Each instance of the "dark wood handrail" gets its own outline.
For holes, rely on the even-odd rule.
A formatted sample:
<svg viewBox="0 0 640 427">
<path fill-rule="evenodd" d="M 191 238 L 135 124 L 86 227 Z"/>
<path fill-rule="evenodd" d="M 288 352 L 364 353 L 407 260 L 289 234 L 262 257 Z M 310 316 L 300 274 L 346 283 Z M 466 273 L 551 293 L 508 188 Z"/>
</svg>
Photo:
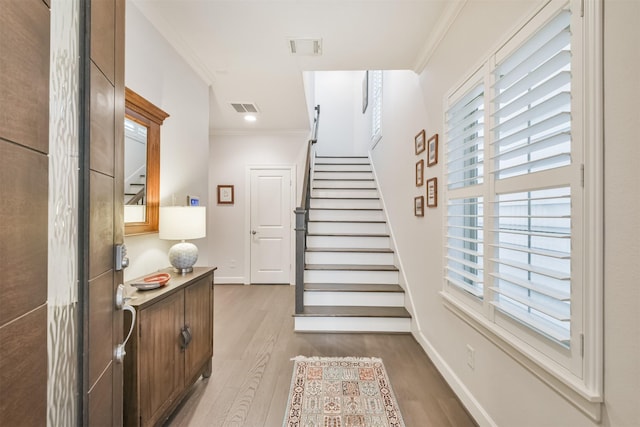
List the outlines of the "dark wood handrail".
<svg viewBox="0 0 640 427">
<path fill-rule="evenodd" d="M 146 186 L 144 186 L 128 201 L 124 204 L 129 205 L 138 205 L 141 200 L 142 202 L 146 193 Z"/>
</svg>

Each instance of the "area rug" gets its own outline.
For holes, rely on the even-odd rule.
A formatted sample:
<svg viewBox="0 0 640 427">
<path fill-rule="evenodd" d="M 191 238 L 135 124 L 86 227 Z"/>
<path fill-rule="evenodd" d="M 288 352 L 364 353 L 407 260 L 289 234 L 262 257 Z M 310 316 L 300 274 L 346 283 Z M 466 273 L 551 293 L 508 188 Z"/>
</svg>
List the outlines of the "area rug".
<svg viewBox="0 0 640 427">
<path fill-rule="evenodd" d="M 378 358 L 362 358 L 348 357 L 344 358 L 308 357 L 299 356 L 293 359 L 295 361 L 287 407 L 283 427 L 405 427 L 382 360 Z"/>
</svg>

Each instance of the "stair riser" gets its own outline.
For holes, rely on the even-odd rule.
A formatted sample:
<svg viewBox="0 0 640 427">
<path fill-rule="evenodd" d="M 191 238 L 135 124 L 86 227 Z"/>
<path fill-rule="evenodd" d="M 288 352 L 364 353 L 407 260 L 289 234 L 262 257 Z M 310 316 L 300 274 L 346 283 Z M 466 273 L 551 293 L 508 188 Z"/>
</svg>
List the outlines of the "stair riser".
<svg viewBox="0 0 640 427">
<path fill-rule="evenodd" d="M 305 264 L 336 264 L 359 265 L 394 265 L 394 258 L 393 253 L 362 253 L 340 252 L 307 252 L 305 255 Z"/>
<path fill-rule="evenodd" d="M 311 188 L 354 188 L 375 189 L 376 187 L 375 181 L 355 181 L 341 180 L 337 181 L 325 180 L 314 180 Z"/>
<path fill-rule="evenodd" d="M 331 158 L 321 157 L 316 157 L 315 163 L 320 163 L 343 164 L 369 164 L 369 157 L 335 157 Z"/>
<path fill-rule="evenodd" d="M 369 200 L 347 199 L 310 199 L 310 208 L 330 208 L 353 209 L 380 209 L 381 205 L 378 199 Z"/>
<path fill-rule="evenodd" d="M 387 228 L 385 223 L 367 223 L 345 222 L 312 222 L 308 223 L 308 233 L 317 234 L 348 233 L 379 234 L 387 234 Z"/>
<path fill-rule="evenodd" d="M 383 221 L 386 220 L 382 211 L 361 211 L 339 210 L 338 211 L 332 210 L 311 210 L 309 213 L 309 219 L 313 221 Z"/>
<path fill-rule="evenodd" d="M 364 237 L 342 236 L 307 236 L 307 247 L 318 248 L 390 248 L 390 239 L 387 237 Z"/>
<path fill-rule="evenodd" d="M 373 174 L 370 172 L 329 172 L 315 171 L 313 175 L 313 179 L 340 179 L 344 180 L 361 179 L 373 179 Z"/>
<path fill-rule="evenodd" d="M 330 190 L 317 190 L 313 189 L 311 195 L 313 197 L 325 197 L 354 199 L 363 198 L 378 198 L 379 196 L 378 191 L 374 189 L 344 190 L 340 189 Z"/>
<path fill-rule="evenodd" d="M 298 332 L 378 332 L 401 333 L 407 333 L 411 332 L 411 320 L 408 318 L 384 318 L 362 317 L 295 317 L 294 322 L 294 329 Z"/>
<path fill-rule="evenodd" d="M 313 167 L 316 172 L 323 171 L 328 171 L 332 172 L 339 171 L 360 171 L 371 172 L 371 167 L 367 164 L 351 165 L 353 164 L 333 164 L 329 165 L 321 164 L 317 164 Z"/>
<path fill-rule="evenodd" d="M 348 283 L 375 284 L 397 284 L 399 275 L 397 271 L 366 271 L 344 270 L 305 270 L 304 275 L 304 279 L 305 283 Z"/>
<path fill-rule="evenodd" d="M 374 292 L 323 292 L 305 291 L 304 296 L 304 304 L 314 306 L 364 306 L 387 307 L 404 307 L 404 293 Z"/>
</svg>

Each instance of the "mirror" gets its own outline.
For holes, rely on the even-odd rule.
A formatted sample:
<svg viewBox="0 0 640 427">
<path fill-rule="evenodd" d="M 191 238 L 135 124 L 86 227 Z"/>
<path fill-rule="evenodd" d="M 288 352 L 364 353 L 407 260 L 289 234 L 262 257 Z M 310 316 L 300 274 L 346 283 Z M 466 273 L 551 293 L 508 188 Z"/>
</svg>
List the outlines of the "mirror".
<svg viewBox="0 0 640 427">
<path fill-rule="evenodd" d="M 124 207 L 125 235 L 132 235 L 158 232 L 160 159 L 160 127 L 169 115 L 130 89 L 125 87 L 125 117 L 124 182 Z"/>
</svg>

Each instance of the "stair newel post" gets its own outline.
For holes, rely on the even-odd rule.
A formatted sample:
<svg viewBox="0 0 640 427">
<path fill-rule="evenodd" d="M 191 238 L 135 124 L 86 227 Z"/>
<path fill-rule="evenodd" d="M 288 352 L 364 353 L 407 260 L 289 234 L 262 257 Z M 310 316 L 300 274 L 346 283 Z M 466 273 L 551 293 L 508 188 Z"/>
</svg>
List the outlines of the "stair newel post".
<svg viewBox="0 0 640 427">
<path fill-rule="evenodd" d="M 303 312 L 304 308 L 303 295 L 304 297 L 304 277 L 305 261 L 306 239 L 306 228 L 307 209 L 296 208 L 295 212 L 296 220 L 296 275 L 295 306 L 295 313 L 299 314 Z"/>
</svg>

